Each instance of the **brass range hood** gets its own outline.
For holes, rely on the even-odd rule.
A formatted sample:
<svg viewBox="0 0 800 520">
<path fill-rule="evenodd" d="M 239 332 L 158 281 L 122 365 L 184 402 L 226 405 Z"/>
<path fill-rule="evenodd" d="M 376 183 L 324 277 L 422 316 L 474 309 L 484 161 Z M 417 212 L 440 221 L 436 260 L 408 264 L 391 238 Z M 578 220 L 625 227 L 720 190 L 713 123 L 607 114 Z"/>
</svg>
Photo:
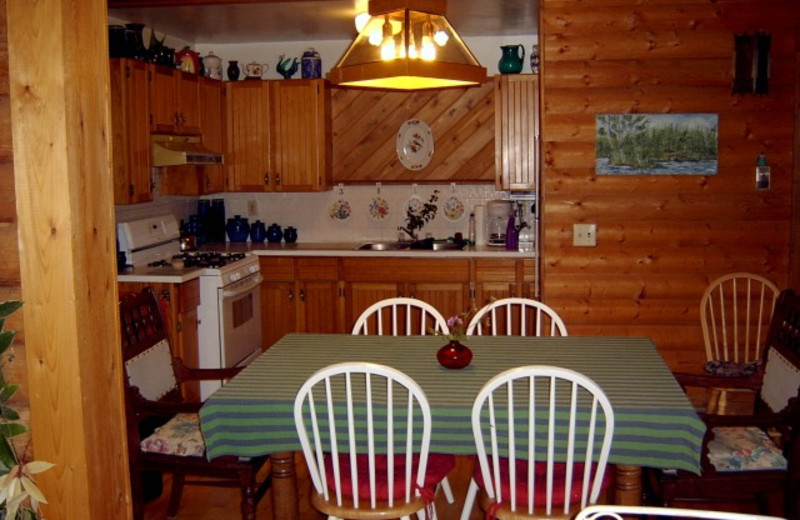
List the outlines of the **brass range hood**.
<svg viewBox="0 0 800 520">
<path fill-rule="evenodd" d="M 152 138 L 152 167 L 191 165 L 222 165 L 224 161 L 222 153 L 209 150 L 202 145 L 200 136 L 185 136 L 162 134 L 154 134 Z"/>
<path fill-rule="evenodd" d="M 482 67 L 446 19 L 446 0 L 369 0 L 370 19 L 330 73 L 330 81 L 341 86 L 401 90 L 417 90 L 478 85 L 486 80 L 486 69 Z"/>
</svg>

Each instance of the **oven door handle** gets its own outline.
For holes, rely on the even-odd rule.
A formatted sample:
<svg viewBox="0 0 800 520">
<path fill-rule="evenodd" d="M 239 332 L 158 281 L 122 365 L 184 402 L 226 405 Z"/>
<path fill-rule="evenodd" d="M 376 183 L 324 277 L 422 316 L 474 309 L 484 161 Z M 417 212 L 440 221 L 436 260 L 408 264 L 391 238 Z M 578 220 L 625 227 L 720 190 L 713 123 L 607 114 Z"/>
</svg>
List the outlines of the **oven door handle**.
<svg viewBox="0 0 800 520">
<path fill-rule="evenodd" d="M 252 282 L 245 285 L 237 288 L 233 290 L 223 290 L 222 294 L 223 298 L 229 299 L 230 298 L 234 298 L 247 293 L 258 287 L 263 280 L 263 278 L 260 274 L 252 278 Z"/>
</svg>

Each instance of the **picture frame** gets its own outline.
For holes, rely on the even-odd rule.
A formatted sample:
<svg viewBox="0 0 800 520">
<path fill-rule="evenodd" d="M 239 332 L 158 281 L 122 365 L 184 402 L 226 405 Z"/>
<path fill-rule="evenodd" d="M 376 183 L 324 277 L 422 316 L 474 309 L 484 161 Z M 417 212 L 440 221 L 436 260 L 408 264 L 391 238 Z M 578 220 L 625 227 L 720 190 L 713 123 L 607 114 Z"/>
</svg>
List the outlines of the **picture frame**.
<svg viewBox="0 0 800 520">
<path fill-rule="evenodd" d="M 621 114 L 596 114 L 596 175 L 716 175 L 718 170 L 718 115 L 697 113 L 683 114 L 647 114 L 621 113 Z"/>
</svg>

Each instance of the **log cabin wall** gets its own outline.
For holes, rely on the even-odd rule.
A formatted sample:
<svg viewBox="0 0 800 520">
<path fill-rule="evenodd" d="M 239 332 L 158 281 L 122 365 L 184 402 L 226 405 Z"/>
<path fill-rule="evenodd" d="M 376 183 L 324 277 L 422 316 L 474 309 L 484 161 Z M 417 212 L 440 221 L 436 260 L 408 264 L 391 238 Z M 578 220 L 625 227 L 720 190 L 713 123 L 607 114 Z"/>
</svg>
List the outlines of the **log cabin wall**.
<svg viewBox="0 0 800 520">
<path fill-rule="evenodd" d="M 794 0 L 542 0 L 540 42 L 542 46 L 543 238 L 543 298 L 563 316 L 571 335 L 649 336 L 673 369 L 696 370 L 705 362 L 698 305 L 703 291 L 711 279 L 728 272 L 747 271 L 763 274 L 783 288 L 788 285 L 792 196 L 797 5 Z M 595 115 L 604 113 L 715 113 L 719 115 L 718 175 L 600 176 L 595 174 Z M 731 95 L 734 34 L 764 31 L 772 35 L 769 95 Z M 572 247 L 573 223 L 597 223 L 597 247 Z M 767 191 L 756 191 L 754 163 L 763 150 L 772 168 L 772 188 Z"/>
<path fill-rule="evenodd" d="M 0 301 L 21 299 L 19 253 L 17 234 L 14 182 L 13 156 L 11 132 L 8 67 L 8 54 L 6 4 L 5 0 L 0 0 L 0 252 Z M 17 330 L 17 335 L 14 343 L 13 356 L 5 358 L 3 369 L 5 377 L 12 383 L 25 382 L 25 356 L 22 312 L 18 311 L 8 319 L 4 326 L 4 330 Z M 15 396 L 14 406 L 24 413 L 23 417 L 28 417 L 24 411 L 28 409 L 28 389 L 23 383 Z"/>
</svg>

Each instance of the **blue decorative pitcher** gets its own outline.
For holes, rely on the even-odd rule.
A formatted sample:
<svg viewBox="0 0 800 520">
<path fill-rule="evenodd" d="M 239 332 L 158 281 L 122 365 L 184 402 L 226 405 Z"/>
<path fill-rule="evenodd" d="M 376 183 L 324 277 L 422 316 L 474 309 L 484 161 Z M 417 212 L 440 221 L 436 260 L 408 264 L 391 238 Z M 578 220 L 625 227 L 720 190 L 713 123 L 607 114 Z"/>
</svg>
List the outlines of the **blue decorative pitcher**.
<svg viewBox="0 0 800 520">
<path fill-rule="evenodd" d="M 516 45 L 509 45 L 501 46 L 501 58 L 498 64 L 498 69 L 501 74 L 519 74 L 522 70 L 525 53 L 524 47 L 521 43 Z"/>
</svg>

